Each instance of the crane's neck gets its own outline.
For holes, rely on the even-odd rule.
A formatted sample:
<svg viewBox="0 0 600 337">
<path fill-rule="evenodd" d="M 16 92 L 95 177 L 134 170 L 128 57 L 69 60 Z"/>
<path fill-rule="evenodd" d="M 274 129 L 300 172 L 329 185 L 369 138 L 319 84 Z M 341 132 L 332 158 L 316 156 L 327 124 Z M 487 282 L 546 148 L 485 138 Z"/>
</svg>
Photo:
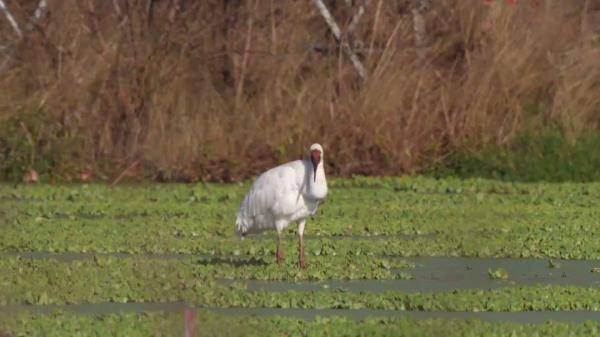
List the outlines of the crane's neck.
<svg viewBox="0 0 600 337">
<path fill-rule="evenodd" d="M 327 193 L 327 185 L 326 178 L 323 165 L 322 159 L 317 166 L 316 172 L 313 168 L 312 163 L 310 164 L 310 168 L 308 176 L 308 195 L 313 199 L 320 200 L 324 199 Z"/>
</svg>

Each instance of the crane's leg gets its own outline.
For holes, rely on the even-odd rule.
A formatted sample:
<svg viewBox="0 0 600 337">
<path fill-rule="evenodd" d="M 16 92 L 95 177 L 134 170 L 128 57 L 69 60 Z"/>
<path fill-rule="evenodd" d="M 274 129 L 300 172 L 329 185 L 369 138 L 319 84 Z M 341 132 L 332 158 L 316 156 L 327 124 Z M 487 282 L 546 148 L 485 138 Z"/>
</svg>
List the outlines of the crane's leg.
<svg viewBox="0 0 600 337">
<path fill-rule="evenodd" d="M 277 263 L 280 264 L 283 262 L 284 258 L 283 251 L 281 248 L 281 239 L 283 228 L 283 224 L 278 222 L 279 223 L 276 223 L 277 236 L 277 240 L 276 259 Z"/>
<path fill-rule="evenodd" d="M 283 252 L 281 248 L 281 233 L 278 232 L 277 235 L 277 241 L 276 260 L 279 265 L 280 264 L 282 263 L 284 259 Z"/>
<path fill-rule="evenodd" d="M 299 222 L 298 232 L 299 236 L 299 264 L 300 268 L 305 268 L 304 251 L 304 246 L 303 237 L 305 225 L 305 220 L 303 220 Z"/>
</svg>

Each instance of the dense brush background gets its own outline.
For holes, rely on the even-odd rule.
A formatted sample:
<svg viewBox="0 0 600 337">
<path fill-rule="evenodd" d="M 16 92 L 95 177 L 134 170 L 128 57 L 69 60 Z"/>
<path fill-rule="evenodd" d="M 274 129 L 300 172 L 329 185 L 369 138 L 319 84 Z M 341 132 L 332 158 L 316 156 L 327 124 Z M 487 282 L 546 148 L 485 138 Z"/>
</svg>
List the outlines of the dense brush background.
<svg viewBox="0 0 600 337">
<path fill-rule="evenodd" d="M 0 18 L 0 177 L 19 180 L 32 169 L 48 180 L 78 179 L 82 172 L 92 172 L 95 179 L 113 179 L 125 171 L 126 176 L 164 180 L 234 181 L 247 178 L 277 163 L 301 157 L 312 142 L 324 144 L 329 175 L 377 174 L 394 175 L 417 172 L 474 174 L 483 169 L 494 174 L 507 175 L 514 171 L 524 179 L 556 177 L 563 179 L 597 179 L 600 116 L 600 46 L 589 31 L 598 10 L 590 1 L 520 1 L 514 7 L 498 0 L 487 6 L 484 1 L 436 0 L 423 10 L 427 30 L 423 47 L 416 46 L 413 25 L 413 1 L 371 0 L 351 40 L 366 68 L 368 78 L 362 82 L 348 58 L 341 52 L 312 1 L 244 0 L 149 0 L 48 0 L 48 10 L 29 30 L 26 24 L 37 6 L 38 0 L 6 0 L 7 5 L 25 32 L 20 40 L 2 14 Z M 343 30 L 348 26 L 361 1 L 326 0 L 327 5 Z M 562 174 L 555 175 L 557 162 L 566 163 Z"/>
</svg>

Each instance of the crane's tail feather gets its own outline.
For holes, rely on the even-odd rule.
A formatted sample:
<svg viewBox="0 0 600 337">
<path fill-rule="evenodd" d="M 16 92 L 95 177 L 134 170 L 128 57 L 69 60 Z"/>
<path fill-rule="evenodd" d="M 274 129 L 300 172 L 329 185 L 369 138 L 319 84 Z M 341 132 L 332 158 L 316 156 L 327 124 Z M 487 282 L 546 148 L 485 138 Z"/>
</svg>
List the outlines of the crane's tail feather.
<svg viewBox="0 0 600 337">
<path fill-rule="evenodd" d="M 238 214 L 237 217 L 235 226 L 235 230 L 236 234 L 238 234 L 242 240 L 244 239 L 247 234 L 248 229 L 247 226 L 243 220 L 241 214 Z"/>
</svg>

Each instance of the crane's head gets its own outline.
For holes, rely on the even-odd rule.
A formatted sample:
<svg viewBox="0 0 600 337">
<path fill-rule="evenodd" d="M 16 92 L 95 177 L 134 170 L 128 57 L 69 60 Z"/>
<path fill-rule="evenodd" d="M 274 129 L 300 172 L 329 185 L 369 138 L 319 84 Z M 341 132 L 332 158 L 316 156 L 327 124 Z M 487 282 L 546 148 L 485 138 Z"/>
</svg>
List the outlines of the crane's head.
<svg viewBox="0 0 600 337">
<path fill-rule="evenodd" d="M 318 165 L 321 163 L 322 159 L 323 149 L 321 145 L 317 143 L 311 145 L 310 150 L 310 159 L 312 163 L 314 172 L 313 179 L 314 177 L 314 181 L 316 181 L 316 173 Z"/>
</svg>

